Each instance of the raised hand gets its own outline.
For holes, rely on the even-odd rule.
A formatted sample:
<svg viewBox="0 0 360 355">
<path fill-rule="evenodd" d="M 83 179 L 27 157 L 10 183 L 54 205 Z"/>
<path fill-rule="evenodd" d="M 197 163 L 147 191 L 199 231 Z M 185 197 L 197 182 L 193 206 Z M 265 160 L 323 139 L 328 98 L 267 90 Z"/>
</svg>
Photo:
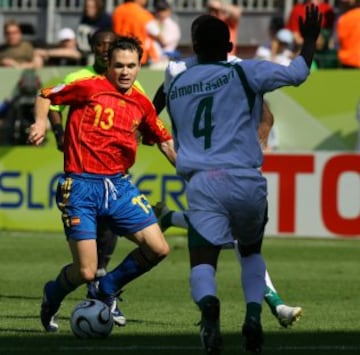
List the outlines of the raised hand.
<svg viewBox="0 0 360 355">
<path fill-rule="evenodd" d="M 299 17 L 299 26 L 300 32 L 304 40 L 312 40 L 316 41 L 320 32 L 322 19 L 322 15 L 319 11 L 319 7 L 313 4 L 309 4 L 306 8 L 305 18 Z"/>
</svg>

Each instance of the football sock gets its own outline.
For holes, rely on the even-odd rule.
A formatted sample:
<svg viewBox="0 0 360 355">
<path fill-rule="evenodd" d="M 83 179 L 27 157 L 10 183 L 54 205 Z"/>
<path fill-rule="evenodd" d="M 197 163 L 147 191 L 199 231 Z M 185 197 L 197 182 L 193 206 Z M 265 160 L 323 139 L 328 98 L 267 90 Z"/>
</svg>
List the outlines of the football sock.
<svg viewBox="0 0 360 355">
<path fill-rule="evenodd" d="M 266 292 L 264 297 L 266 302 L 270 308 L 272 313 L 276 316 L 277 316 L 277 312 L 276 310 L 277 306 L 284 304 L 283 300 L 280 297 L 278 293 L 270 288 L 271 287 L 266 286 Z"/>
<path fill-rule="evenodd" d="M 262 310 L 261 304 L 260 304 L 253 302 L 249 302 L 251 303 L 247 303 L 246 309 L 246 313 L 245 320 L 247 321 L 251 320 L 254 321 L 254 320 L 259 323 L 260 323 L 261 310 Z"/>
<path fill-rule="evenodd" d="M 68 280 L 66 272 L 67 268 L 71 265 L 68 265 L 63 268 L 58 276 L 55 281 L 48 283 L 46 287 L 46 293 L 47 297 L 50 301 L 51 302 L 58 304 L 60 304 L 65 297 L 70 293 L 75 290 L 78 286 L 73 284 Z"/>
<path fill-rule="evenodd" d="M 200 310 L 202 311 L 207 304 L 215 302 L 217 303 L 218 301 L 217 297 L 210 295 L 203 297 L 197 304 Z"/>
<path fill-rule="evenodd" d="M 208 264 L 201 264 L 196 266 L 191 269 L 190 278 L 191 295 L 195 303 L 197 303 L 201 300 L 206 296 L 216 296 L 216 290 L 215 271 L 214 267 Z"/>
<path fill-rule="evenodd" d="M 246 257 L 242 257 L 241 260 L 242 267 L 241 276 L 245 299 L 247 303 L 256 302 L 254 303 L 262 304 L 264 298 L 265 292 L 265 272 L 266 268 L 265 263 L 261 254 L 253 254 Z"/>
<path fill-rule="evenodd" d="M 275 292 L 277 292 L 273 284 L 269 274 L 267 270 L 266 269 L 265 276 L 265 282 L 267 287 L 268 287 Z"/>
<path fill-rule="evenodd" d="M 109 295 L 113 296 L 118 294 L 121 289 L 128 283 L 133 280 L 150 270 L 150 269 L 157 264 L 149 261 L 143 253 L 140 248 L 137 248 L 130 253 L 129 253 L 123 261 L 113 270 L 109 272 L 103 277 L 99 279 L 99 290 L 105 295 Z"/>
</svg>

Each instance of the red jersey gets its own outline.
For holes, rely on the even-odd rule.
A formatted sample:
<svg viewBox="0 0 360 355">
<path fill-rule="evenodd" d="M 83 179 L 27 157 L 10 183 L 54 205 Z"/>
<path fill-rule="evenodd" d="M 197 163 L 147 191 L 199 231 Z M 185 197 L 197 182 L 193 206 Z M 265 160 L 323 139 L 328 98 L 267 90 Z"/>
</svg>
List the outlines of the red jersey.
<svg viewBox="0 0 360 355">
<path fill-rule="evenodd" d="M 65 130 L 64 153 L 64 171 L 70 173 L 90 173 L 110 175 L 121 173 L 125 174 L 135 161 L 137 147 L 136 130 L 141 133 L 143 143 L 149 145 L 166 141 L 172 138 L 157 115 L 152 103 L 144 94 L 133 86 L 125 95 L 121 93 L 103 76 L 97 76 L 73 82 L 67 85 L 63 84 L 42 90 L 40 95 L 50 99 L 52 104 L 71 106 Z"/>
<path fill-rule="evenodd" d="M 299 17 L 305 18 L 306 8 L 311 2 L 300 3 L 295 4 L 291 11 L 291 12 L 286 25 L 286 28 L 293 32 L 300 33 L 299 26 Z M 316 3 L 319 9 L 319 12 L 323 15 L 321 27 L 330 31 L 332 31 L 334 24 L 335 17 L 335 13 L 333 7 L 329 4 L 323 1 Z"/>
</svg>

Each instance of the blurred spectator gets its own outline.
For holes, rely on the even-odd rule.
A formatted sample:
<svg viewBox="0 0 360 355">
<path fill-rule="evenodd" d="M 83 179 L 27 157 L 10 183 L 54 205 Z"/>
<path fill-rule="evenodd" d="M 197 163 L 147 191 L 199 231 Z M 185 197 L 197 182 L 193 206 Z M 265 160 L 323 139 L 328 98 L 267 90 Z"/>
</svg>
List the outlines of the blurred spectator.
<svg viewBox="0 0 360 355">
<path fill-rule="evenodd" d="M 0 65 L 2 66 L 14 68 L 37 68 L 42 66 L 42 63 L 37 56 L 34 56 L 34 47 L 30 42 L 23 40 L 23 37 L 20 25 L 16 20 L 8 20 L 4 25 L 4 33 L 5 43 L 0 46 Z"/>
<path fill-rule="evenodd" d="M 3 102 L 2 106 L 6 105 L 1 117 L 0 132 L 0 145 L 26 145 L 27 143 L 30 125 L 34 122 L 34 103 L 41 85 L 41 81 L 36 69 L 24 69 L 22 72 L 10 98 Z"/>
<path fill-rule="evenodd" d="M 283 17 L 279 15 L 278 15 L 271 17 L 268 29 L 268 40 L 261 47 L 269 48 L 272 49 L 276 43 L 277 40 L 276 37 L 277 32 L 285 27 L 285 25 Z"/>
<path fill-rule="evenodd" d="M 46 49 L 35 49 L 35 55 L 40 56 L 43 62 L 47 65 L 80 65 L 83 57 L 82 53 L 78 50 L 76 42 L 76 36 L 74 31 L 70 28 L 63 28 L 59 30 L 57 35 L 58 43 L 55 47 Z"/>
<path fill-rule="evenodd" d="M 330 34 L 328 30 L 322 29 L 316 42 L 316 48 L 314 56 L 314 62 L 317 68 L 320 69 L 339 68 L 339 63 L 337 55 L 337 50 L 329 47 L 330 39 Z"/>
<path fill-rule="evenodd" d="M 85 0 L 84 2 L 82 15 L 78 26 L 76 30 L 76 35 L 77 45 L 80 51 L 87 54 L 91 52 L 89 41 L 90 37 L 95 31 L 99 29 L 103 29 L 112 28 L 112 16 L 105 11 L 105 0 Z"/>
<path fill-rule="evenodd" d="M 341 0 L 341 5 L 344 11 L 339 17 L 337 23 L 336 27 L 338 46 L 338 58 L 342 67 L 345 68 L 360 68 L 360 2 L 357 0 Z"/>
<path fill-rule="evenodd" d="M 278 62 L 280 60 L 275 60 L 275 57 L 280 53 L 281 53 L 283 48 L 285 49 L 293 44 L 293 37 L 291 31 L 280 32 L 278 31 L 283 30 L 285 25 L 282 16 L 275 16 L 270 19 L 268 30 L 268 40 L 263 44 L 256 48 L 255 57 L 256 58 Z M 280 42 L 282 37 L 284 45 Z M 279 38 L 279 34 L 280 33 L 280 40 Z"/>
<path fill-rule="evenodd" d="M 161 47 L 161 55 L 170 58 L 175 59 L 179 57 L 179 53 L 177 49 L 181 36 L 181 31 L 180 27 L 178 23 L 172 16 L 172 10 L 170 4 L 165 0 L 159 0 L 154 4 L 155 12 L 155 17 L 158 23 L 160 30 L 161 43 L 159 43 Z"/>
<path fill-rule="evenodd" d="M 230 40 L 233 44 L 233 48 L 230 54 L 236 55 L 237 43 L 237 35 L 240 19 L 242 12 L 242 8 L 238 6 L 229 3 L 225 0 L 209 0 L 207 3 L 207 13 L 217 17 L 223 21 L 227 24 L 230 32 Z"/>
<path fill-rule="evenodd" d="M 272 61 L 284 65 L 288 66 L 295 55 L 293 51 L 294 38 L 292 33 L 289 29 L 281 28 L 276 34 L 272 41 L 271 46 L 261 46 L 257 48 L 255 55 L 256 58 Z"/>
<path fill-rule="evenodd" d="M 299 2 L 295 4 L 291 11 L 288 19 L 286 24 L 286 28 L 292 31 L 294 36 L 295 44 L 299 50 L 303 42 L 303 39 L 300 34 L 299 27 L 299 18 L 305 16 L 306 7 L 309 3 L 313 3 L 319 7 L 319 10 L 323 17 L 322 20 L 322 28 L 326 29 L 331 32 L 333 30 L 335 18 L 335 13 L 333 7 L 325 0 L 303 0 L 303 2 Z"/>
<path fill-rule="evenodd" d="M 116 7 L 113 13 L 113 26 L 114 32 L 118 35 L 128 35 L 137 37 L 143 45 L 143 49 L 144 51 L 141 64 L 149 64 L 159 62 L 160 58 L 160 54 L 155 41 L 162 43 L 159 26 L 153 14 L 145 8 L 147 5 L 147 0 L 125 0 L 124 2 Z"/>
</svg>

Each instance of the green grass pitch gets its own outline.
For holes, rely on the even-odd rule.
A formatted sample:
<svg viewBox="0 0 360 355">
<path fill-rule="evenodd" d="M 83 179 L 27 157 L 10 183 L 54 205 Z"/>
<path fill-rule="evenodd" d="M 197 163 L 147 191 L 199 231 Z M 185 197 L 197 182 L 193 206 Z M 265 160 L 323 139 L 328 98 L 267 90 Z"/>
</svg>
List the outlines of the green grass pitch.
<svg viewBox="0 0 360 355">
<path fill-rule="evenodd" d="M 45 334 L 38 319 L 43 283 L 55 277 L 60 268 L 71 259 L 64 237 L 59 234 L 16 233 L 3 231 L 0 235 L 1 264 L 0 283 L 0 355 L 61 354 L 115 354 L 138 355 L 152 354 L 171 355 L 189 355 L 202 354 L 198 332 L 199 312 L 191 301 L 188 282 L 189 271 L 185 236 L 168 236 L 172 251 L 165 261 L 150 272 L 126 287 L 120 307 L 128 318 L 127 327 L 115 328 L 107 340 L 78 340 L 71 334 L 69 316 L 73 307 L 85 297 L 86 289 L 82 287 L 68 297 L 61 306 L 60 323 L 60 332 L 56 334 Z M 298 355 L 325 354 L 360 354 L 359 317 L 360 313 L 358 240 L 344 240 L 288 238 L 268 238 L 264 240 L 263 250 L 273 282 L 287 304 L 303 306 L 303 318 L 290 329 L 281 328 L 264 303 L 262 319 L 265 333 L 264 354 Z M 218 294 L 222 301 L 221 322 L 225 345 L 224 355 L 243 354 L 240 329 L 244 314 L 244 303 L 240 282 L 240 271 L 232 250 L 224 250 L 220 259 L 217 278 L 218 282 Z M 115 266 L 118 261 L 131 250 L 133 244 L 120 238 L 110 267 Z"/>
</svg>

